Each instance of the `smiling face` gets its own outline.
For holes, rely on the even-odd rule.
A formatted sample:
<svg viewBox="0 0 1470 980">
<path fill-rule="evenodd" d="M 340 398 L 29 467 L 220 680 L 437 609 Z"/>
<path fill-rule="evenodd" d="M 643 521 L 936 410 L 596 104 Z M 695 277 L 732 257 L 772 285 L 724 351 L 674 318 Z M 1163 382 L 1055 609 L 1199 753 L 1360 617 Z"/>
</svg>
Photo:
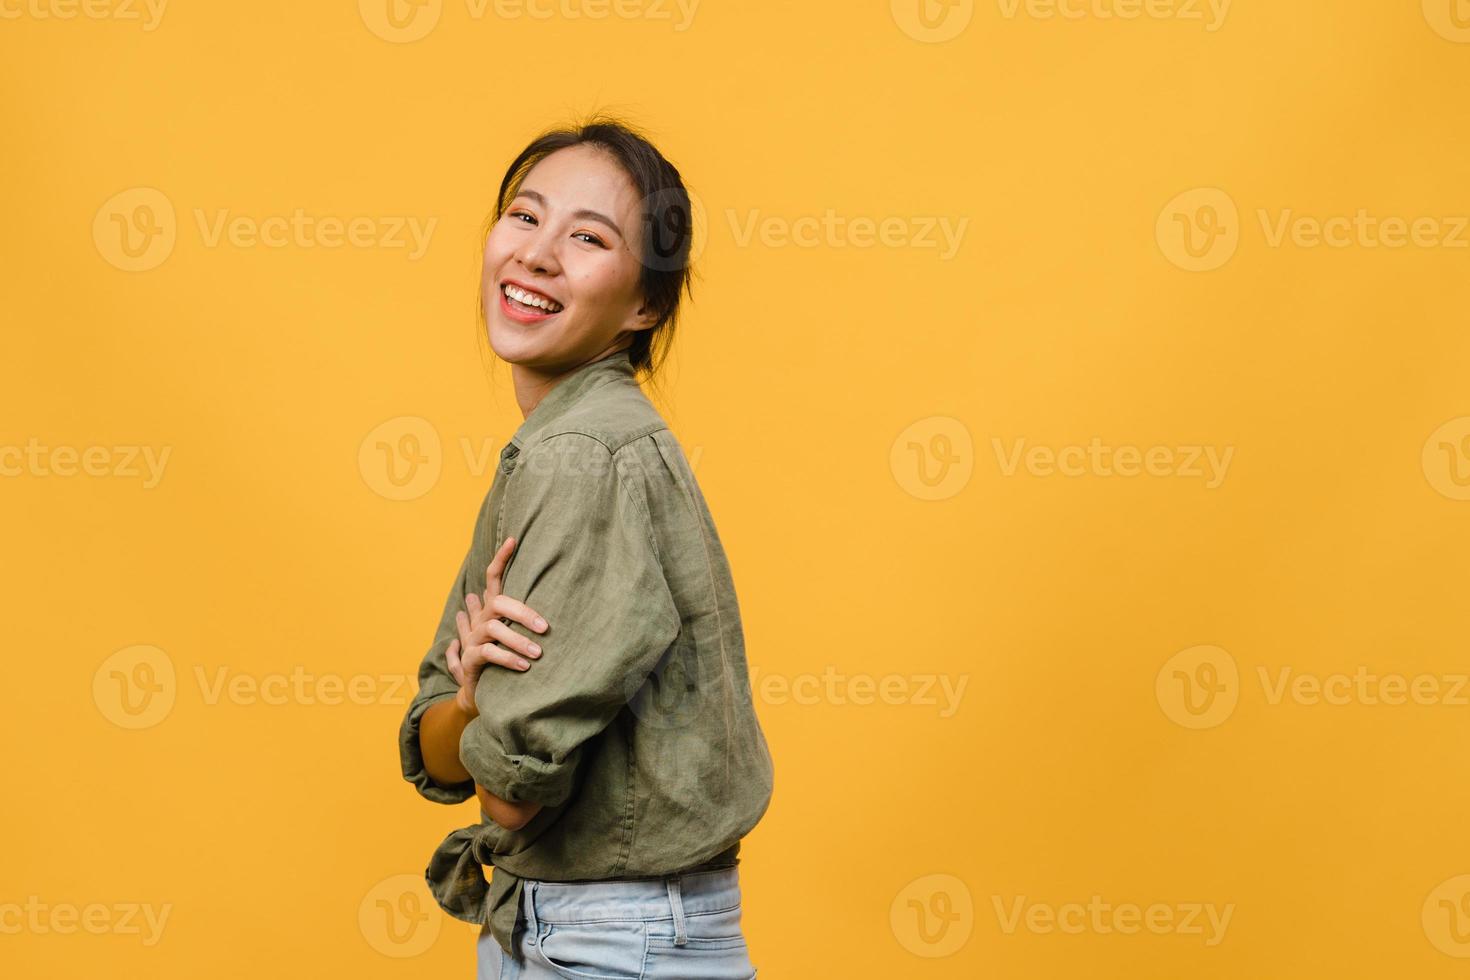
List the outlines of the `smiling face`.
<svg viewBox="0 0 1470 980">
<path fill-rule="evenodd" d="M 487 236 L 483 255 L 482 282 L 489 342 L 497 357 L 543 375 L 557 375 L 631 344 L 635 330 L 652 328 L 659 318 L 645 307 L 640 280 L 642 268 L 640 201 L 635 185 L 612 156 L 595 146 L 584 144 L 555 151 L 531 167 L 507 208 Z"/>
</svg>

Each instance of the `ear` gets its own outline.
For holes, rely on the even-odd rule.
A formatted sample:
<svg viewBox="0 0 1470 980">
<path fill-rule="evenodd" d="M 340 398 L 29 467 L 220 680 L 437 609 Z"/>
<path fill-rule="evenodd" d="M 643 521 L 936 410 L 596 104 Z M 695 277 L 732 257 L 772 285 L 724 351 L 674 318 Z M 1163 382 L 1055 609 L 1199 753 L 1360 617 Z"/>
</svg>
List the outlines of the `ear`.
<svg viewBox="0 0 1470 980">
<path fill-rule="evenodd" d="M 635 332 L 650 329 L 656 325 L 659 319 L 657 312 L 648 304 L 640 306 L 630 318 L 628 329 Z"/>
</svg>

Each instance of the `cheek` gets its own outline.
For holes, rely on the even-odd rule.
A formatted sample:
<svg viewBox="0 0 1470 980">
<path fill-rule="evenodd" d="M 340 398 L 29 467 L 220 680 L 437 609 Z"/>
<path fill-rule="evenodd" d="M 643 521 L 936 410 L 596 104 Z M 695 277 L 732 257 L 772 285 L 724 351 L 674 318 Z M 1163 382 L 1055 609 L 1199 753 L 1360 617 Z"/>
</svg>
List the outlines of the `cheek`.
<svg viewBox="0 0 1470 980">
<path fill-rule="evenodd" d="M 487 271 L 493 271 L 502 266 L 510 254 L 512 246 L 503 221 L 494 225 L 486 237 L 482 258 L 482 266 Z"/>
<path fill-rule="evenodd" d="M 623 300 L 630 296 L 637 285 L 636 274 L 631 276 L 619 263 L 601 258 L 592 259 L 578 263 L 576 268 L 566 269 L 574 294 L 585 299 L 593 298 L 605 302 L 614 302 Z"/>
</svg>

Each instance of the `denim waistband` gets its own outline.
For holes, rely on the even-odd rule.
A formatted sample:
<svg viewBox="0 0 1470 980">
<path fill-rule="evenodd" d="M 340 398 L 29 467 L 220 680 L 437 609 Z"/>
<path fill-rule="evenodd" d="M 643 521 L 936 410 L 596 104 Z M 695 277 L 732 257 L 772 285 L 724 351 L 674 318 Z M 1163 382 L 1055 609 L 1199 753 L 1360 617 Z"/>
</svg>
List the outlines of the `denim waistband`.
<svg viewBox="0 0 1470 980">
<path fill-rule="evenodd" d="M 523 910 L 528 921 L 555 923 L 673 919 L 728 910 L 741 904 L 738 868 L 732 867 L 649 879 L 575 882 L 525 881 L 522 896 Z"/>
</svg>

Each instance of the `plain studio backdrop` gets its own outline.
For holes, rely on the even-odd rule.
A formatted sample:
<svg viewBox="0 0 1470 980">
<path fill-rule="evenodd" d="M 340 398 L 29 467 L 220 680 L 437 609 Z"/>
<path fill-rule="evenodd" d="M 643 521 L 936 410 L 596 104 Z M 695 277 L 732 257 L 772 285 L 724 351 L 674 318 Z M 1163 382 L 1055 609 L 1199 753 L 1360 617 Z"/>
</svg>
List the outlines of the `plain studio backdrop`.
<svg viewBox="0 0 1470 980">
<path fill-rule="evenodd" d="M 399 777 L 395 733 L 500 449 L 520 420 L 504 364 L 487 373 L 474 336 L 479 232 L 509 158 L 542 128 L 602 108 L 645 128 L 688 180 L 698 204 L 697 284 L 658 398 L 708 498 L 736 578 L 757 706 L 775 761 L 775 797 L 740 863 L 751 956 L 764 978 L 1450 978 L 1470 955 L 1465 570 L 1470 541 L 1470 11 L 1464 1 L 1114 0 L 812 3 L 646 0 L 461 0 L 227 4 L 4 0 L 0 12 L 4 147 L 0 433 L 5 801 L 0 813 L 0 972 L 12 977 L 457 977 L 473 971 L 475 928 L 441 914 L 422 885 L 428 854 L 476 811 L 428 805 Z"/>
</svg>

